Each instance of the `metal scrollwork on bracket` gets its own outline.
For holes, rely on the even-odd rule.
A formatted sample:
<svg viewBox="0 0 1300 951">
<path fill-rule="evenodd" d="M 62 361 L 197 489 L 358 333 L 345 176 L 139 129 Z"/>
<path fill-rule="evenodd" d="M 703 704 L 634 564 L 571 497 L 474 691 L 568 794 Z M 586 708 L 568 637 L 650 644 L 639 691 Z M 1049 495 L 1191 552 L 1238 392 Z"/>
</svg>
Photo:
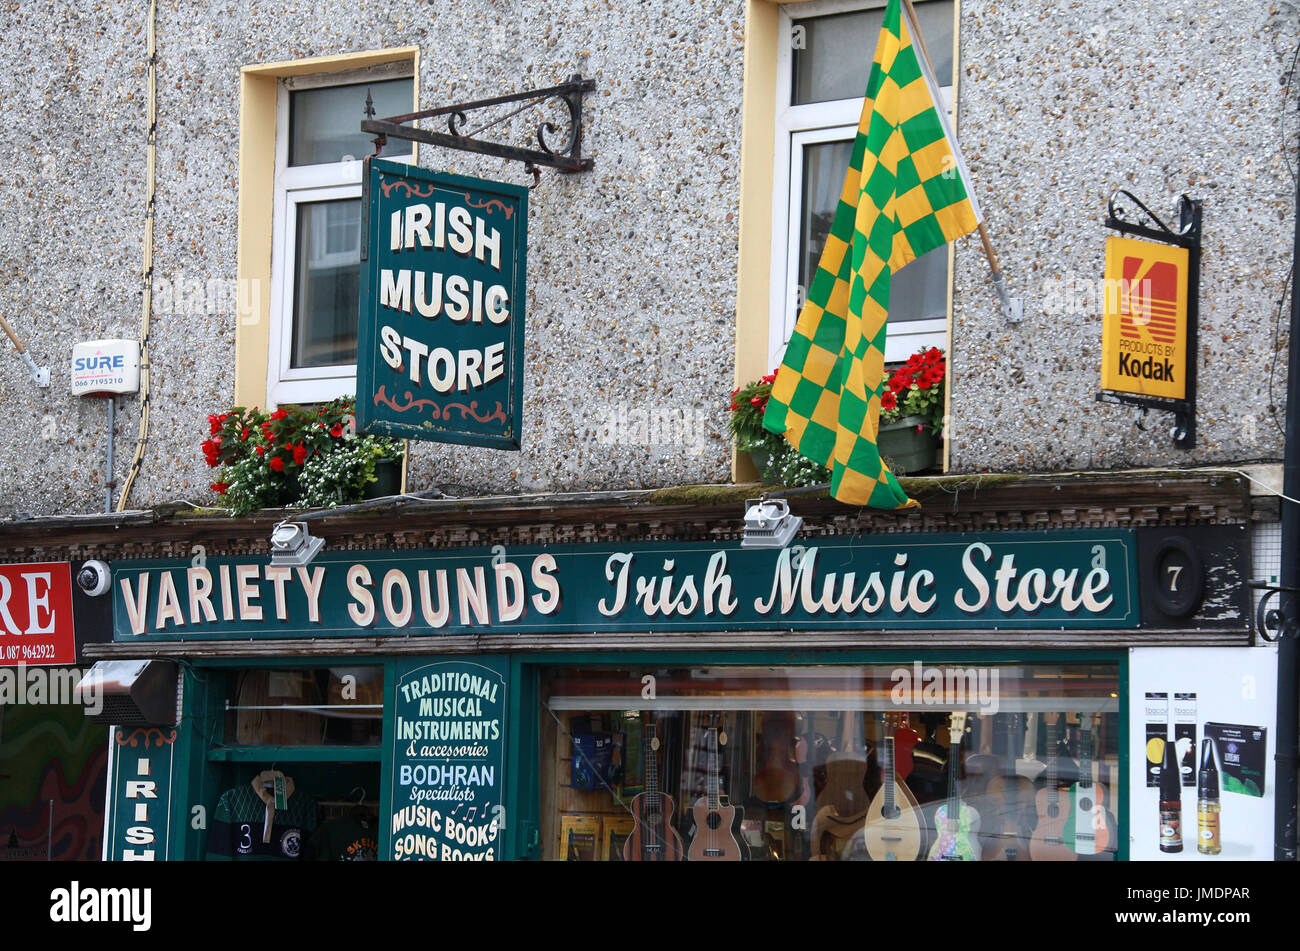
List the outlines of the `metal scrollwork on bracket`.
<svg viewBox="0 0 1300 951">
<path fill-rule="evenodd" d="M 534 186 L 540 178 L 538 166 L 554 168 L 565 174 L 591 170 L 595 158 L 582 154 L 583 97 L 596 88 L 595 81 L 575 73 L 567 82 L 551 87 L 434 108 L 405 115 L 376 119 L 372 108 L 368 106 L 366 119 L 361 122 L 361 130 L 375 134 L 376 154 L 390 137 L 414 141 L 522 162 L 534 178 Z M 559 133 L 559 126 L 550 121 L 542 121 L 536 128 L 536 148 L 509 145 L 476 137 L 481 133 L 533 108 L 560 101 L 567 109 L 569 126 L 567 136 L 557 149 L 546 139 Z M 523 103 L 519 107 L 466 132 L 462 131 L 469 122 L 468 113 L 514 103 Z M 418 128 L 412 123 L 447 115 L 447 133 Z"/>
<path fill-rule="evenodd" d="M 1187 244 L 1194 240 L 1199 241 L 1199 217 L 1196 213 L 1196 203 L 1186 195 L 1181 195 L 1175 203 L 1174 212 L 1178 219 L 1178 231 L 1171 228 L 1141 200 L 1125 189 L 1116 189 L 1110 196 L 1107 206 L 1107 227 L 1127 233 L 1140 235 L 1175 244 Z M 1132 211 L 1126 208 L 1121 198 L 1135 206 L 1139 213 L 1131 217 Z"/>
</svg>

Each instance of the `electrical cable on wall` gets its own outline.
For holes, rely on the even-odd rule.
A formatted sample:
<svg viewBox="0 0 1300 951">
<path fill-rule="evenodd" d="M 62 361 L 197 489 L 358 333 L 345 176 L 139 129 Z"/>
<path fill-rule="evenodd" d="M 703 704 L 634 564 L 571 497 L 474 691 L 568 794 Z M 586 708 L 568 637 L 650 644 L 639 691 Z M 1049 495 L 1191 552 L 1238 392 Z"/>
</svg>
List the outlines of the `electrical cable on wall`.
<svg viewBox="0 0 1300 951">
<path fill-rule="evenodd" d="M 143 278 L 140 353 L 140 420 L 136 449 L 128 470 L 117 505 L 117 512 L 125 511 L 128 499 L 136 477 L 141 467 L 149 432 L 151 391 L 150 322 L 152 303 L 153 248 L 156 181 L 155 173 L 157 124 L 156 101 L 156 0 L 151 0 L 147 33 L 147 77 L 145 221 L 142 274 Z"/>
</svg>

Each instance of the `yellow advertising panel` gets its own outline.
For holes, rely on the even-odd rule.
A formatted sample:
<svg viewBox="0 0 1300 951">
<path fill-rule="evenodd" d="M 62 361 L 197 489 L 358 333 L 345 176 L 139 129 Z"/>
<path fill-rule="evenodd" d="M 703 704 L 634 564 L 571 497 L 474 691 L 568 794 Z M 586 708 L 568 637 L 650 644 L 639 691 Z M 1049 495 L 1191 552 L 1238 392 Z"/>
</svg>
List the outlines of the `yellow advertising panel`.
<svg viewBox="0 0 1300 951">
<path fill-rule="evenodd" d="M 1189 250 L 1154 242 L 1111 236 L 1106 243 L 1102 375 L 1101 386 L 1105 390 L 1176 399 L 1186 399 L 1188 276 Z"/>
</svg>

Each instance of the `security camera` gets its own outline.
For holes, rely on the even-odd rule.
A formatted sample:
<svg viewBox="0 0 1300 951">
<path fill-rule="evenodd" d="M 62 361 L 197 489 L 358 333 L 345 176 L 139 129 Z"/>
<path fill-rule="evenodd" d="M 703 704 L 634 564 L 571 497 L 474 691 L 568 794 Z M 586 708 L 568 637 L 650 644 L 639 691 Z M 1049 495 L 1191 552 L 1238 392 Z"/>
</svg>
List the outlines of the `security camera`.
<svg viewBox="0 0 1300 951">
<path fill-rule="evenodd" d="M 109 565 L 103 561 L 93 560 L 84 563 L 77 573 L 76 580 L 79 587 L 88 595 L 93 597 L 102 595 L 109 591 L 111 580 L 111 575 Z"/>
</svg>

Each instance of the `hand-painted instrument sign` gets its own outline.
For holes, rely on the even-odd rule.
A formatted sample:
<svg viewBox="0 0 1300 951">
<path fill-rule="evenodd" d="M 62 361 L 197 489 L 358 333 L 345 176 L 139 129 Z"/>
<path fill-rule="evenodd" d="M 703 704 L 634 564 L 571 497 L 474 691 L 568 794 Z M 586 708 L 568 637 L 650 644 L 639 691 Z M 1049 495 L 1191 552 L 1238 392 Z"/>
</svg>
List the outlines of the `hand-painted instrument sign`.
<svg viewBox="0 0 1300 951">
<path fill-rule="evenodd" d="M 1175 399 L 1187 397 L 1188 275 L 1189 252 L 1186 248 L 1111 235 L 1106 241 L 1105 292 L 1103 339 L 1102 389 Z"/>
<path fill-rule="evenodd" d="M 363 262 L 359 320 L 357 423 L 362 431 L 408 438 L 518 450 L 521 425 L 526 254 L 527 190 L 523 187 L 433 172 L 399 163 L 371 159 L 368 175 L 368 259 Z"/>
<path fill-rule="evenodd" d="M 494 668 L 471 662 L 397 662 L 392 696 L 386 707 L 393 719 L 387 732 L 392 737 L 388 857 L 393 860 L 484 861 L 501 860 L 506 816 L 503 802 L 507 711 L 507 685 L 503 661 L 493 659 Z"/>
</svg>

